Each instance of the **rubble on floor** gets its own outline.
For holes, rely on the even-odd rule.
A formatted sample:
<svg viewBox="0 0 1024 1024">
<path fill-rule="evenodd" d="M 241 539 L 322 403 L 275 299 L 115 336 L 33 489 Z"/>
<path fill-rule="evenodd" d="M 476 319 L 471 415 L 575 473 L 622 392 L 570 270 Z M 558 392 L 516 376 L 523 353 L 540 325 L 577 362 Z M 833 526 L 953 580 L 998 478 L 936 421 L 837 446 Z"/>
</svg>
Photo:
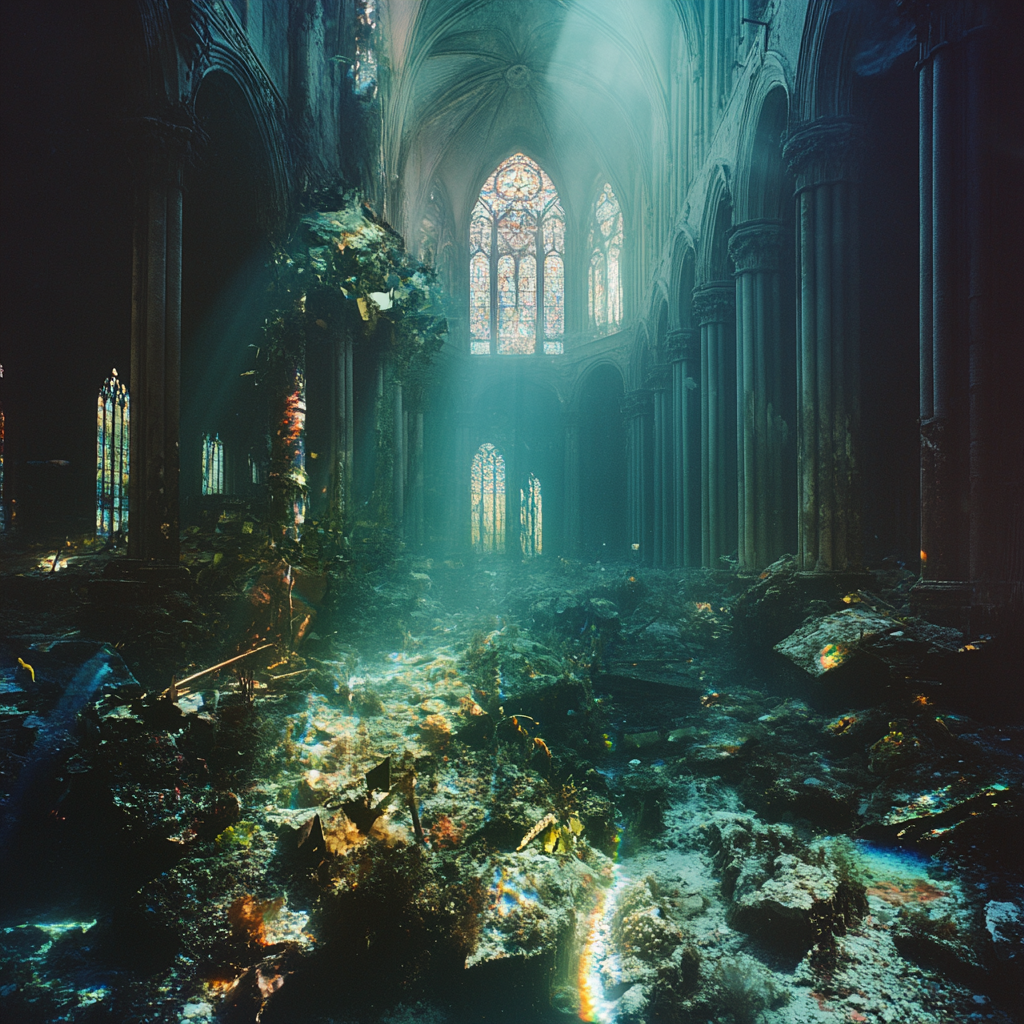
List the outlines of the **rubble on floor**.
<svg viewBox="0 0 1024 1024">
<path fill-rule="evenodd" d="M 125 600 L 138 579 L 110 552 L 56 573 L 29 560 L 20 572 L 69 580 L 66 606 L 9 618 L 0 653 L 4 877 L 9 879 L 0 926 L 0 1015 L 21 1021 L 432 1022 L 583 1020 L 629 1024 L 715 1020 L 799 1024 L 830 1020 L 931 1024 L 954 1020 L 1013 1021 L 1022 978 L 1019 950 L 1024 894 L 1017 858 L 1024 775 L 1024 730 L 1016 720 L 982 720 L 956 699 L 964 663 L 999 647 L 914 620 L 900 604 L 903 580 L 802 581 L 785 559 L 757 579 L 736 574 L 545 561 L 467 565 L 412 558 L 369 571 L 337 561 L 304 568 L 258 559 L 242 508 L 187 537 L 187 572 L 144 587 L 147 605 Z"/>
</svg>

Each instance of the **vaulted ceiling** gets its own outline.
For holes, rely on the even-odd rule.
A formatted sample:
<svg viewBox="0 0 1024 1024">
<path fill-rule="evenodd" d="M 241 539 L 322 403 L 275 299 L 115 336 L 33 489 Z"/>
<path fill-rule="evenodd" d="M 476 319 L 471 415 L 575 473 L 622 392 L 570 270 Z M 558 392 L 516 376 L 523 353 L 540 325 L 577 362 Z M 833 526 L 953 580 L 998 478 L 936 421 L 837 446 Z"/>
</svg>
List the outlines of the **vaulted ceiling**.
<svg viewBox="0 0 1024 1024">
<path fill-rule="evenodd" d="M 391 165 L 404 177 L 406 188 L 433 189 L 439 183 L 451 198 L 456 218 L 464 218 L 476 190 L 500 159 L 519 148 L 543 163 L 562 193 L 591 189 L 594 177 L 610 177 L 617 186 L 643 173 L 659 138 L 665 138 L 674 33 L 682 31 L 674 3 L 661 0 L 392 0 L 384 12 L 392 74 L 387 116 Z"/>
</svg>

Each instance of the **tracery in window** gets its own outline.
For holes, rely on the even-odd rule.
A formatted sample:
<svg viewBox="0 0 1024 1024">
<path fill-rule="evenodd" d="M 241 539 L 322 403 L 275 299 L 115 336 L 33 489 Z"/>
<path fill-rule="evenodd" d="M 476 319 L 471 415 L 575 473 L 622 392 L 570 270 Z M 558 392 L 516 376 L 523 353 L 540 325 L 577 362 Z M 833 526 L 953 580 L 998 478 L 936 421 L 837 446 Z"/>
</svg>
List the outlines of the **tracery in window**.
<svg viewBox="0 0 1024 1024">
<path fill-rule="evenodd" d="M 588 238 L 588 247 L 590 251 L 589 278 L 589 300 L 588 304 L 591 326 L 599 331 L 606 332 L 617 329 L 622 320 L 621 265 L 623 241 L 623 220 L 619 203 L 609 183 L 605 183 L 594 205 L 592 213 L 592 223 Z"/>
<path fill-rule="evenodd" d="M 224 493 L 224 445 L 218 434 L 206 434 L 203 439 L 202 462 L 202 495 L 216 495 Z"/>
<path fill-rule="evenodd" d="M 542 508 L 541 485 L 539 480 L 532 472 L 528 479 L 526 488 L 520 490 L 520 537 L 521 547 L 524 557 L 532 557 L 542 553 Z"/>
<path fill-rule="evenodd" d="M 505 463 L 502 455 L 492 444 L 484 443 L 478 450 L 473 459 L 471 473 L 471 537 L 474 550 L 480 553 L 498 553 L 504 551 L 505 537 Z"/>
<path fill-rule="evenodd" d="M 523 354 L 541 351 L 549 355 L 562 354 L 564 329 L 564 214 L 553 182 L 536 163 L 520 152 L 506 159 L 486 181 L 472 213 L 470 231 L 470 330 L 472 354 Z"/>
<path fill-rule="evenodd" d="M 97 406 L 96 531 L 98 535 L 109 536 L 114 533 L 127 531 L 128 525 L 129 438 L 129 397 L 127 389 L 114 368 L 99 390 Z"/>
<path fill-rule="evenodd" d="M 373 38 L 376 27 L 376 0 L 357 0 L 356 7 L 357 12 L 355 30 L 356 41 L 355 58 L 352 70 L 354 89 L 357 95 L 372 96 L 376 91 L 378 72 L 378 63 L 375 51 Z"/>
</svg>

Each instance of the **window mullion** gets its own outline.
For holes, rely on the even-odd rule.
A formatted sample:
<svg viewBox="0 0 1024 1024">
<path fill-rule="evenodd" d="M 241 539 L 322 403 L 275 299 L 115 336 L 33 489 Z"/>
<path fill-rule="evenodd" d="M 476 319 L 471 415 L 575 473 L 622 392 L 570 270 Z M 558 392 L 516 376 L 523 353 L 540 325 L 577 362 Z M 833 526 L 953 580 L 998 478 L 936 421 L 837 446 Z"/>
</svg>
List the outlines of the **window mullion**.
<svg viewBox="0 0 1024 1024">
<path fill-rule="evenodd" d="M 544 222 L 542 218 L 538 218 L 535 237 L 536 259 L 536 312 L 537 318 L 535 334 L 535 354 L 544 355 L 544 340 L 546 336 L 546 326 L 545 321 L 546 311 L 544 281 L 545 264 L 544 241 Z"/>
<path fill-rule="evenodd" d="M 497 242 L 498 236 L 497 223 L 498 217 L 496 211 L 492 211 L 491 222 L 491 242 L 489 258 L 490 264 L 489 274 L 491 335 L 490 344 L 490 351 L 493 356 L 498 353 L 498 263 Z"/>
</svg>

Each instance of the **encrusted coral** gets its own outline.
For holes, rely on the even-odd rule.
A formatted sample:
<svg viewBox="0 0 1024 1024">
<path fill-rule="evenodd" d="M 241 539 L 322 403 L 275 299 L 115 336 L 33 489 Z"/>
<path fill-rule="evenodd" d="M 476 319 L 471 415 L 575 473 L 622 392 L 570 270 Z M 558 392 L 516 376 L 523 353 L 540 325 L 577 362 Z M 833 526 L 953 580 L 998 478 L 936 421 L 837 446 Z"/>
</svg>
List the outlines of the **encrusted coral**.
<svg viewBox="0 0 1024 1024">
<path fill-rule="evenodd" d="M 648 963 L 653 963 L 670 955 L 683 939 L 682 933 L 678 927 L 666 918 L 657 903 L 657 886 L 653 877 L 649 876 L 630 887 L 620 901 L 612 923 L 612 939 L 622 951 Z"/>
<path fill-rule="evenodd" d="M 442 714 L 429 714 L 420 724 L 419 728 L 427 745 L 437 752 L 442 753 L 448 749 L 451 739 L 451 727 Z"/>
</svg>

